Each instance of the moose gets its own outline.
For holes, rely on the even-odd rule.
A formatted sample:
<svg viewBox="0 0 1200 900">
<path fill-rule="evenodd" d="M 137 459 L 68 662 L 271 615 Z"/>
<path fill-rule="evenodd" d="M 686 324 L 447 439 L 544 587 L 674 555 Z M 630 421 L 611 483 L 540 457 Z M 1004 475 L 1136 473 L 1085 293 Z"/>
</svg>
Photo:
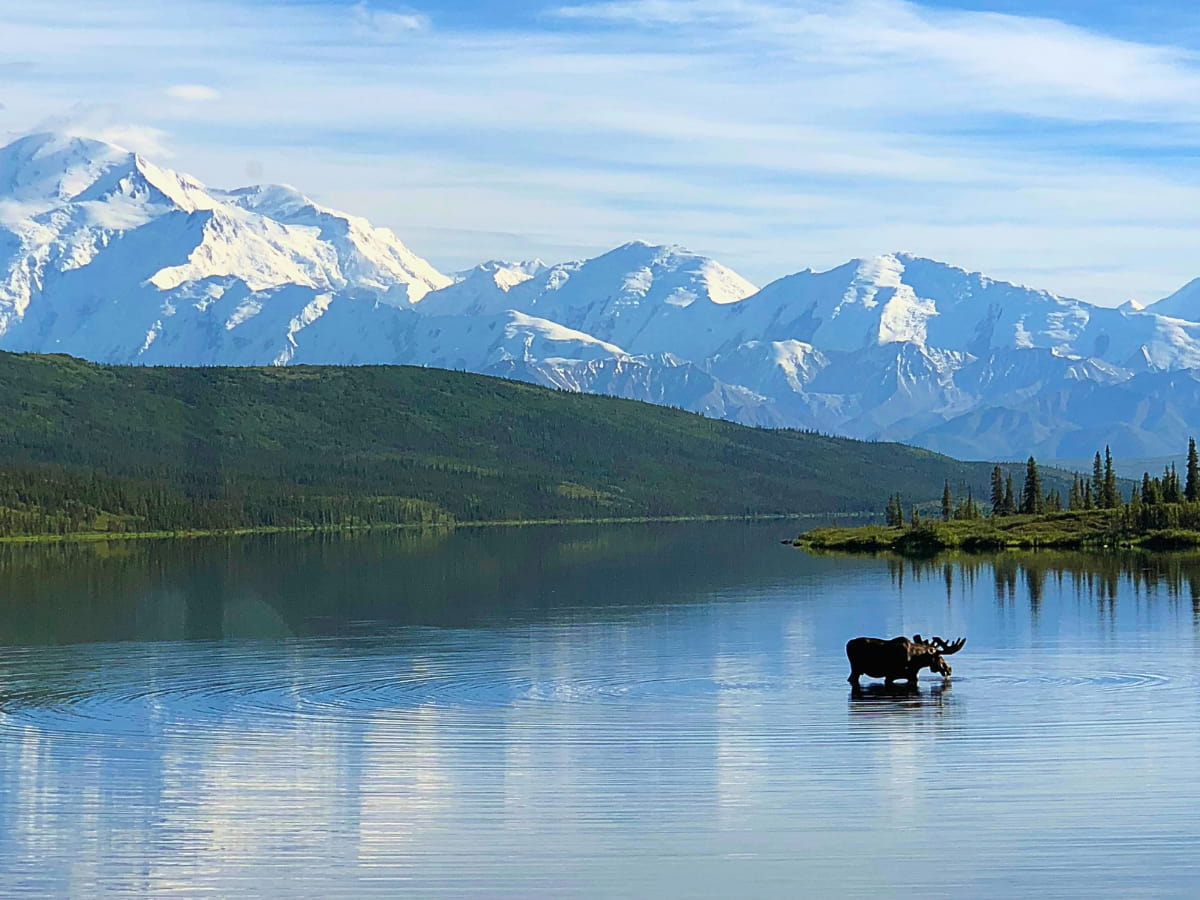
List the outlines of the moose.
<svg viewBox="0 0 1200 900">
<path fill-rule="evenodd" d="M 965 637 L 948 643 L 938 636 L 926 641 L 918 633 L 911 640 L 902 636 L 888 640 L 869 637 L 854 638 L 847 643 L 846 650 L 851 669 L 848 681 L 857 688 L 860 684 L 859 679 L 864 674 L 873 678 L 884 678 L 889 686 L 896 680 L 906 680 L 909 686 L 916 688 L 918 671 L 926 667 L 948 679 L 952 670 L 944 657 L 958 652 L 965 645 Z"/>
</svg>

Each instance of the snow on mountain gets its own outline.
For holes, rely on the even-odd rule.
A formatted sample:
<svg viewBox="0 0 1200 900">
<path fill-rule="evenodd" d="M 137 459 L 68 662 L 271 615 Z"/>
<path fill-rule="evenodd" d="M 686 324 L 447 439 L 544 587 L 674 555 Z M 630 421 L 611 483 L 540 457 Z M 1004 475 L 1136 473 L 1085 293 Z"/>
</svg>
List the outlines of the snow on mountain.
<svg viewBox="0 0 1200 900">
<path fill-rule="evenodd" d="M 1043 458 L 1085 458 L 1107 444 L 1118 457 L 1176 456 L 1195 432 L 1195 424 L 1200 418 L 1200 373 L 1190 371 L 1146 373 L 1118 383 L 1081 382 L 1036 393 L 1020 403 L 987 404 L 939 424 L 917 435 L 922 446 L 962 458 L 977 459 L 997 458 L 997 448 L 1005 448 L 1010 459 L 1020 456 L 1014 449 Z"/>
<path fill-rule="evenodd" d="M 517 379 L 560 389 L 601 394 L 682 408 L 716 418 L 725 418 L 745 424 L 766 427 L 785 427 L 794 424 L 787 414 L 779 410 L 773 400 L 742 386 L 726 384 L 692 362 L 665 353 L 630 357 L 613 357 L 556 364 L 546 360 L 511 360 L 489 366 L 484 371 L 488 374 Z"/>
<path fill-rule="evenodd" d="M 1200 321 L 1200 277 L 1189 282 L 1177 291 L 1147 307 L 1147 311 L 1159 315 L 1191 321 Z"/>
<path fill-rule="evenodd" d="M 419 308 L 431 314 L 492 314 L 509 308 L 554 321 L 624 347 L 632 353 L 669 352 L 689 358 L 703 357 L 710 346 L 719 342 L 710 331 L 719 320 L 716 311 L 754 294 L 756 287 L 719 263 L 680 248 L 631 242 L 593 259 L 544 267 L 537 263 L 517 266 L 487 263 L 450 287 L 426 298 Z M 518 283 L 513 271 L 530 275 Z M 507 275 L 502 284 L 497 274 Z"/>
<path fill-rule="evenodd" d="M 821 273 L 805 269 L 759 289 L 719 263 L 678 247 L 631 242 L 594 258 L 557 264 L 489 261 L 450 278 L 416 256 L 389 230 L 318 204 L 296 189 L 276 184 L 218 191 L 111 144 L 74 137 L 31 135 L 0 149 L 0 349 L 68 353 L 105 362 L 160 364 L 414 363 L 502 375 L 564 389 L 595 392 L 676 406 L 753 425 L 801 427 L 867 438 L 902 440 L 968 457 L 1090 456 L 1095 444 L 1110 443 L 1116 453 L 1151 455 L 1172 450 L 1200 413 L 1200 278 L 1145 310 L 1132 302 L 1114 310 L 1004 282 L 905 252 L 858 259 Z"/>
<path fill-rule="evenodd" d="M 40 133 L 0 148 L 0 348 L 71 353 L 112 362 L 169 362 L 184 364 L 289 362 L 296 356 L 297 338 L 333 308 L 351 298 L 359 299 L 358 313 L 369 312 L 374 303 L 407 305 L 452 281 L 408 250 L 391 232 L 354 217 L 321 207 L 291 188 L 273 186 L 211 192 L 195 178 L 167 170 L 115 145 L 83 138 Z"/>
<path fill-rule="evenodd" d="M 852 351 L 876 344 L 909 342 L 981 353 L 992 347 L 1070 347 L 1094 317 L 1113 322 L 1121 314 L 1023 287 L 997 281 L 944 264 L 902 253 L 854 261 L 825 272 L 804 271 L 770 283 L 735 312 L 739 334 L 756 334 L 769 339 L 790 337 L 811 343 L 827 351 Z"/>
<path fill-rule="evenodd" d="M 515 263 L 494 260 L 483 263 L 455 277 L 453 286 L 439 291 L 420 306 L 421 313 L 432 315 L 492 315 L 514 307 L 525 301 L 509 298 L 512 289 L 538 276 L 549 268 L 539 260 Z"/>
<path fill-rule="evenodd" d="M 497 364 L 512 361 L 545 363 L 550 366 L 561 366 L 599 359 L 623 358 L 627 355 L 621 348 L 551 321 L 510 310 L 491 316 L 421 316 L 414 321 L 409 342 L 400 349 L 406 362 L 443 368 L 483 371 Z"/>
<path fill-rule="evenodd" d="M 448 286 L 453 281 L 406 248 L 391 230 L 374 226 L 365 219 L 336 211 L 319 205 L 292 188 L 278 184 L 245 188 L 220 194 L 228 202 L 272 221 L 310 231 L 335 254 L 336 268 L 344 286 L 350 285 L 377 293 L 384 300 L 398 305 L 417 302 L 431 290 Z"/>
</svg>

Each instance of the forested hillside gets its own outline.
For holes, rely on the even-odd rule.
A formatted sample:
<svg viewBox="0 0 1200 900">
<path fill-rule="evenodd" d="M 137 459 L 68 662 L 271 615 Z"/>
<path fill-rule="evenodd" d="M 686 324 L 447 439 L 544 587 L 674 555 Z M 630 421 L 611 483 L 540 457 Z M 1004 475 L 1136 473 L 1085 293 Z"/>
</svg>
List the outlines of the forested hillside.
<svg viewBox="0 0 1200 900">
<path fill-rule="evenodd" d="M 156 368 L 103 366 L 63 356 L 0 354 L 0 532 L 7 534 L 327 526 L 386 523 L 881 511 L 894 493 L 919 503 L 939 496 L 945 481 L 984 497 L 992 466 L 965 463 L 901 445 L 862 442 L 801 432 L 755 429 L 643 403 L 556 391 L 468 373 L 409 367 Z"/>
</svg>

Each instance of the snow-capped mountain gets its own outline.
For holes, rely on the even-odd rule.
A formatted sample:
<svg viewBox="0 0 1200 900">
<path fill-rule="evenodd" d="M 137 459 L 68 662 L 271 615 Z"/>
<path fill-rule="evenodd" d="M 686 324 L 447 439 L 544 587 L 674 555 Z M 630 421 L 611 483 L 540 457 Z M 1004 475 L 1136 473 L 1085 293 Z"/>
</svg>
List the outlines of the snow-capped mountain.
<svg viewBox="0 0 1200 900">
<path fill-rule="evenodd" d="M 0 148 L 0 349 L 68 353 L 104 362 L 154 364 L 419 364 L 496 374 L 569 390 L 599 392 L 676 406 L 756 425 L 798 427 L 861 437 L 902 440 L 968 458 L 1088 456 L 1106 442 L 1119 454 L 1146 456 L 1175 452 L 1200 414 L 1200 279 L 1149 307 L 1102 308 L 902 253 L 859 259 L 822 273 L 804 269 L 759 289 L 717 262 L 678 247 L 632 242 L 591 259 L 557 264 L 492 261 L 453 276 L 444 275 L 406 248 L 391 231 L 316 203 L 292 187 L 271 185 L 218 190 L 108 143 L 40 133 Z"/>
<path fill-rule="evenodd" d="M 360 315 L 368 315 L 376 303 L 406 306 L 452 281 L 409 251 L 389 230 L 375 228 L 364 220 L 321 207 L 290 188 L 271 186 L 228 192 L 210 190 L 195 179 L 162 168 L 108 143 L 41 133 L 24 138 L 0 150 L 0 347 L 64 353 L 111 361 L 186 364 L 288 362 L 295 356 L 299 335 L 336 305 L 354 303 Z"/>
<path fill-rule="evenodd" d="M 720 264 L 679 247 L 663 247 L 633 241 L 593 259 L 546 267 L 539 263 L 506 264 L 486 263 L 455 284 L 422 300 L 421 311 L 436 314 L 490 314 L 509 308 L 553 321 L 619 345 L 634 353 L 669 352 L 691 359 L 707 355 L 722 339 L 710 331 L 723 309 L 757 292 L 754 285 Z"/>
</svg>

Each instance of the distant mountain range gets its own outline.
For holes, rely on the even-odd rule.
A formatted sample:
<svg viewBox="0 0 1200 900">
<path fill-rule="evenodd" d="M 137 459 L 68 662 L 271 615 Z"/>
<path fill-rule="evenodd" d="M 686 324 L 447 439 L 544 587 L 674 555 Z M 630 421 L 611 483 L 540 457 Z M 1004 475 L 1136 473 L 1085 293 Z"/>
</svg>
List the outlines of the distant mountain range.
<svg viewBox="0 0 1200 900">
<path fill-rule="evenodd" d="M 317 204 L 292 188 L 275 185 L 219 191 L 106 142 L 41 133 L 0 148 L 0 349 L 69 354 L 101 362 L 155 365 L 414 364 L 493 374 L 554 387 L 645 400 L 741 422 L 911 443 L 963 458 L 1086 457 L 1107 442 L 1118 456 L 1178 455 L 1200 417 L 1200 278 L 1150 307 L 1105 308 L 1012 284 L 905 253 L 852 261 L 824 273 L 805 270 L 758 288 L 721 264 L 677 247 L 631 242 L 593 259 L 559 264 L 491 261 L 450 277 L 415 255 L 390 231 Z"/>
</svg>

